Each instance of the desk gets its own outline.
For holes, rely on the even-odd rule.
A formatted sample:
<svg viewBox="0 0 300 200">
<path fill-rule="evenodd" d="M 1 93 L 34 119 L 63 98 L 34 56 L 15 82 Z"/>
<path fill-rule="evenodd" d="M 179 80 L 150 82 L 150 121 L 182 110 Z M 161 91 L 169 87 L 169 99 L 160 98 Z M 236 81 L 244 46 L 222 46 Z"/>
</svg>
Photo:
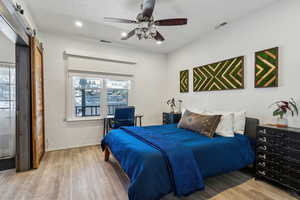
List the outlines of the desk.
<svg viewBox="0 0 300 200">
<path fill-rule="evenodd" d="M 114 119 L 114 116 L 110 115 L 103 118 L 103 136 L 107 135 L 105 134 L 108 133 L 109 129 L 109 125 L 111 120 Z M 139 120 L 139 126 L 142 126 L 142 121 L 143 115 L 135 115 L 135 127 L 137 124 Z"/>
</svg>

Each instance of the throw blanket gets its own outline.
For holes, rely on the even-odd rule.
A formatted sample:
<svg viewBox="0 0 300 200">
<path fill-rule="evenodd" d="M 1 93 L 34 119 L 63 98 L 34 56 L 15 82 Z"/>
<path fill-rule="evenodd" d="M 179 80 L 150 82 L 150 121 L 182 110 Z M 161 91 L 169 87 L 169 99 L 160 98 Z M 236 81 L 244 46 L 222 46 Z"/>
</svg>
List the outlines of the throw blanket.
<svg viewBox="0 0 300 200">
<path fill-rule="evenodd" d="M 176 196 L 186 196 L 196 191 L 204 188 L 204 184 L 201 171 L 195 159 L 194 153 L 190 148 L 186 148 L 183 143 L 179 143 L 174 132 L 170 131 L 164 131 L 160 132 L 154 131 L 140 127 L 121 127 L 122 130 L 158 150 L 162 153 L 164 159 L 169 172 L 170 180 L 172 184 L 174 192 Z"/>
</svg>

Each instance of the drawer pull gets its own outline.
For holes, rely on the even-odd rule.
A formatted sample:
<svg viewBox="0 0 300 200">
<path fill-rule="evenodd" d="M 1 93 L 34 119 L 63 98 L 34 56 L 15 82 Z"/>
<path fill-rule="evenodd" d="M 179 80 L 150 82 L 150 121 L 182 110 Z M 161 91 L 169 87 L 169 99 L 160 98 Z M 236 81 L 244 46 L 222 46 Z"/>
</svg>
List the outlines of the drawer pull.
<svg viewBox="0 0 300 200">
<path fill-rule="evenodd" d="M 264 176 L 266 175 L 266 172 L 264 171 L 259 171 L 258 169 L 258 173 Z"/>
<path fill-rule="evenodd" d="M 258 165 L 262 167 L 266 167 L 266 163 L 264 162 L 259 162 Z"/>
<path fill-rule="evenodd" d="M 259 148 L 262 150 L 266 151 L 267 150 L 267 146 L 260 146 Z"/>
<path fill-rule="evenodd" d="M 259 141 L 263 142 L 267 142 L 267 141 L 266 137 L 261 137 L 263 138 L 259 138 Z"/>
<path fill-rule="evenodd" d="M 266 134 L 266 129 L 264 129 L 262 130 L 258 131 L 263 134 Z"/>
<path fill-rule="evenodd" d="M 262 159 L 266 159 L 266 155 L 259 155 L 258 157 Z"/>
</svg>

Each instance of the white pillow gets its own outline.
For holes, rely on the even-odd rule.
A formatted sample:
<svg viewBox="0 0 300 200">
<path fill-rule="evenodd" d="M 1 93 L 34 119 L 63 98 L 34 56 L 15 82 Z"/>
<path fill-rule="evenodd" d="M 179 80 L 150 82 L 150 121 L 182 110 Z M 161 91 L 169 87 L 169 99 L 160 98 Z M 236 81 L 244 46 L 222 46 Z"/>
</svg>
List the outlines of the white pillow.
<svg viewBox="0 0 300 200">
<path fill-rule="evenodd" d="M 245 130 L 246 120 L 246 113 L 245 111 L 241 111 L 239 112 L 234 112 L 234 132 L 240 134 L 244 134 Z"/>
<path fill-rule="evenodd" d="M 216 134 L 226 137 L 234 137 L 234 113 L 224 112 L 208 112 L 204 114 L 213 115 L 222 115 L 220 122 L 216 130 Z"/>
</svg>

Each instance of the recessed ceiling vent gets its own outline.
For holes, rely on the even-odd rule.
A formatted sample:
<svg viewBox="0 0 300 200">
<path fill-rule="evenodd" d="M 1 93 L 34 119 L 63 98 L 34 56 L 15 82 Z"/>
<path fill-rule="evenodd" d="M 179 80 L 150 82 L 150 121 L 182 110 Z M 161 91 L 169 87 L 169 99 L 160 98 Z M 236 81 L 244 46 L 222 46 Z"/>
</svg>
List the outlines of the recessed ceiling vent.
<svg viewBox="0 0 300 200">
<path fill-rule="evenodd" d="M 100 40 L 100 44 L 101 43 L 109 44 L 113 42 L 106 40 L 105 40 Z"/>
<path fill-rule="evenodd" d="M 215 27 L 216 30 L 225 26 L 228 25 L 228 22 L 224 22 L 220 24 Z"/>
</svg>

